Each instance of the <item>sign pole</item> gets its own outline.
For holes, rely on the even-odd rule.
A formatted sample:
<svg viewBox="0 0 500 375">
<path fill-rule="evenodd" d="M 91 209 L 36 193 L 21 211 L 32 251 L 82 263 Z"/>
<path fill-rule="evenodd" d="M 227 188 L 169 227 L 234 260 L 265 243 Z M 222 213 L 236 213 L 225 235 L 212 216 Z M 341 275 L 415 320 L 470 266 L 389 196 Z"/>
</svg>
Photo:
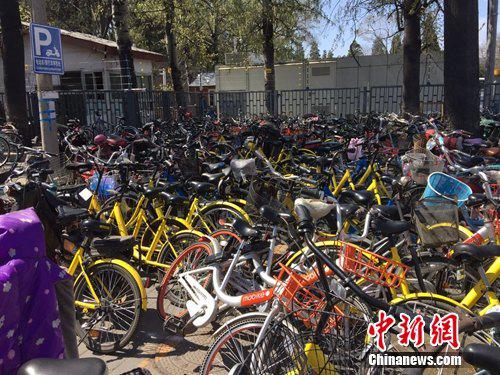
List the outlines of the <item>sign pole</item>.
<svg viewBox="0 0 500 375">
<path fill-rule="evenodd" d="M 43 150 L 59 155 L 57 124 L 55 120 L 55 104 L 53 95 L 44 95 L 44 93 L 53 91 L 52 75 L 44 74 L 36 74 L 36 80 L 38 100 L 39 114 L 40 130 Z M 32 0 L 32 22 L 43 24 L 47 24 L 46 4 L 46 0 Z M 59 157 L 51 159 L 51 163 L 54 168 L 59 168 Z M 35 58 L 33 55 L 33 64 L 35 67 Z M 31 34 L 31 38 L 35 37 Z M 30 29 L 30 34 L 33 32 Z"/>
</svg>

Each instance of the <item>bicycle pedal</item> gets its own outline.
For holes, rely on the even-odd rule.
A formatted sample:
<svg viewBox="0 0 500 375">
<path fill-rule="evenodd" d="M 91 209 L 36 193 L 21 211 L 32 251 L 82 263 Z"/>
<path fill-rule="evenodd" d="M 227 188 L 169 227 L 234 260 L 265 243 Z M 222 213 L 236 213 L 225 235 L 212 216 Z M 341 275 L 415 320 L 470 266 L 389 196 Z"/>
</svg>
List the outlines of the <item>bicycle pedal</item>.
<svg viewBox="0 0 500 375">
<path fill-rule="evenodd" d="M 185 326 L 185 321 L 184 321 L 180 318 L 174 316 L 170 316 L 164 320 L 163 326 L 163 330 L 167 332 L 169 332 L 173 334 L 182 334 L 183 330 Z"/>
</svg>

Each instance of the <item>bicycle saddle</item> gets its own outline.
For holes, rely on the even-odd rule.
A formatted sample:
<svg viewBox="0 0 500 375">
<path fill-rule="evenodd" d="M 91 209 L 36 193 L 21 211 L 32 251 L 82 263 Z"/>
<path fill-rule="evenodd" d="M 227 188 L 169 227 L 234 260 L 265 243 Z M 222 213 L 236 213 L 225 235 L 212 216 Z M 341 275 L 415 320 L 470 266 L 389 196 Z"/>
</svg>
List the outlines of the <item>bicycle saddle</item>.
<svg viewBox="0 0 500 375">
<path fill-rule="evenodd" d="M 500 348 L 484 344 L 474 343 L 466 346 L 463 351 L 463 356 L 464 360 L 475 367 L 490 371 L 492 374 L 497 372 L 500 367 Z"/>
<path fill-rule="evenodd" d="M 224 173 L 220 172 L 221 173 L 215 173 L 211 174 L 207 173 L 204 173 L 201 175 L 206 182 L 213 183 L 218 183 L 219 180 L 225 176 Z"/>
<path fill-rule="evenodd" d="M 471 168 L 479 165 L 484 164 L 484 160 L 482 157 L 474 156 L 469 156 L 461 154 L 456 154 L 454 160 L 454 161 L 463 166 L 466 168 Z"/>
<path fill-rule="evenodd" d="M 161 180 L 157 182 L 158 187 L 162 187 L 163 190 L 170 192 L 174 191 L 179 187 L 182 185 L 178 182 L 174 182 L 162 181 Z"/>
<path fill-rule="evenodd" d="M 406 221 L 394 220 L 375 219 L 373 222 L 373 227 L 384 236 L 388 236 L 395 235 L 405 232 L 411 228 L 411 223 Z"/>
<path fill-rule="evenodd" d="M 58 375 L 62 374 L 81 375 L 103 375 L 107 373 L 107 368 L 105 362 L 98 358 L 67 359 L 63 360 L 40 358 L 28 361 L 22 365 L 17 372 L 18 375 Z"/>
<path fill-rule="evenodd" d="M 66 225 L 77 220 L 85 218 L 89 216 L 88 210 L 84 208 L 75 208 L 68 206 L 58 206 L 56 209 L 57 217 L 57 221 L 62 225 Z"/>
<path fill-rule="evenodd" d="M 84 233 L 95 236 L 103 238 L 109 235 L 112 231 L 112 225 L 95 219 L 86 219 L 81 224 L 81 228 Z"/>
<path fill-rule="evenodd" d="M 460 261 L 464 260 L 481 261 L 488 258 L 500 256 L 500 245 L 491 244 L 482 246 L 478 246 L 474 244 L 466 244 L 462 243 L 454 246 L 453 258 Z"/>
<path fill-rule="evenodd" d="M 69 163 L 65 165 L 65 169 L 66 169 L 70 171 L 87 171 L 92 169 L 92 165 L 90 163 L 84 162 L 75 162 L 73 163 Z"/>
<path fill-rule="evenodd" d="M 261 207 L 259 211 L 261 216 L 272 223 L 278 225 L 284 222 L 281 221 L 284 220 L 288 222 L 292 220 L 293 216 L 290 214 L 284 212 L 280 212 L 273 208 L 267 205 L 265 205 Z"/>
<path fill-rule="evenodd" d="M 382 175 L 381 177 L 381 181 L 388 184 L 392 186 L 396 186 L 400 185 L 400 183 L 398 179 L 386 175 Z"/>
<path fill-rule="evenodd" d="M 319 153 L 327 153 L 327 152 L 340 150 L 343 146 L 341 143 L 335 142 L 328 142 L 324 143 L 315 150 Z"/>
<path fill-rule="evenodd" d="M 247 239 L 256 237 L 260 236 L 261 232 L 258 230 L 252 227 L 249 223 L 245 221 L 240 219 L 236 219 L 233 225 L 233 229 L 240 235 L 242 239 Z"/>
<path fill-rule="evenodd" d="M 188 184 L 194 191 L 197 194 L 204 194 L 210 191 L 215 187 L 213 184 L 205 182 L 194 181 L 190 181 Z"/>
<path fill-rule="evenodd" d="M 351 199 L 356 203 L 363 206 L 371 204 L 374 201 L 375 197 L 374 193 L 372 191 L 364 190 L 355 191 L 351 190 L 347 190 L 349 191 L 342 192 L 341 196 L 346 197 Z"/>
<path fill-rule="evenodd" d="M 320 200 L 316 199 L 311 199 L 299 198 L 294 201 L 294 207 L 303 206 L 307 209 L 312 219 L 316 220 L 326 216 L 333 210 L 335 209 L 335 205 L 333 204 L 326 203 Z"/>
<path fill-rule="evenodd" d="M 492 147 L 484 150 L 484 154 L 488 157 L 499 157 L 500 155 L 500 147 Z"/>
<path fill-rule="evenodd" d="M 401 219 L 397 206 L 392 205 L 390 206 L 378 205 L 374 205 L 371 210 L 375 213 L 388 219 L 395 220 L 399 220 Z M 402 207 L 402 213 L 404 214 L 409 212 L 409 208 L 407 207 Z"/>
<path fill-rule="evenodd" d="M 482 205 L 482 204 L 487 203 L 487 198 L 485 194 L 477 193 L 470 194 L 465 203 L 466 206 L 471 207 Z"/>
<path fill-rule="evenodd" d="M 100 253 L 109 255 L 110 256 L 115 256 L 117 253 L 122 254 L 126 254 L 131 257 L 133 247 L 136 243 L 135 237 L 131 236 L 108 236 L 103 238 L 96 238 L 92 240 L 92 247 Z"/>
<path fill-rule="evenodd" d="M 160 193 L 160 198 L 163 199 L 166 205 L 174 206 L 179 205 L 183 205 L 186 201 L 186 199 L 178 195 L 165 192 Z"/>
<path fill-rule="evenodd" d="M 219 162 L 215 163 L 203 163 L 202 166 L 210 173 L 216 173 L 221 171 L 227 165 L 223 162 Z"/>
<path fill-rule="evenodd" d="M 360 207 L 359 205 L 355 204 L 339 204 L 342 217 L 343 218 L 348 218 L 355 214 Z"/>
<path fill-rule="evenodd" d="M 149 188 L 143 192 L 145 198 L 152 199 L 157 197 L 166 189 L 163 187 L 156 187 L 152 188 Z"/>
</svg>

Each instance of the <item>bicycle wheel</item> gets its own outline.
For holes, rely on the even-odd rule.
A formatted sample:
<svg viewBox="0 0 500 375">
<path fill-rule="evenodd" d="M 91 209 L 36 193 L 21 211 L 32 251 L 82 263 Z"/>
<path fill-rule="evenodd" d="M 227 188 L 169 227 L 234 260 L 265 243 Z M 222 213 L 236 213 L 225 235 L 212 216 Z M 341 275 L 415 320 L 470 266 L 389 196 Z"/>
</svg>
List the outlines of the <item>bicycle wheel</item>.
<svg viewBox="0 0 500 375">
<path fill-rule="evenodd" d="M 159 253 L 156 262 L 167 265 L 171 265 L 183 250 L 196 243 L 200 240 L 201 233 L 196 231 L 180 231 L 182 232 L 175 233 L 167 237 L 165 241 L 161 243 L 161 249 Z M 165 269 L 159 268 L 158 271 L 158 281 L 162 281 L 166 274 Z"/>
<path fill-rule="evenodd" d="M 0 168 L 4 165 L 9 161 L 10 157 L 10 151 L 11 151 L 9 143 L 3 136 L 0 136 Z"/>
<path fill-rule="evenodd" d="M 134 334 L 140 319 L 141 311 L 141 294 L 140 289 L 133 277 L 127 270 L 116 264 L 108 262 L 95 265 L 86 270 L 87 277 L 82 276 L 77 279 L 75 286 L 75 301 L 90 304 L 96 304 L 96 310 L 78 307 L 76 309 L 76 316 L 78 323 L 76 333 L 90 350 L 102 353 L 110 353 L 122 348 L 130 341 Z M 98 304 L 90 289 L 89 281 L 99 300 Z"/>
<path fill-rule="evenodd" d="M 190 246 L 181 253 L 172 263 L 162 282 L 158 292 L 157 303 L 157 311 L 161 318 L 166 321 L 173 318 L 174 319 L 183 320 L 187 314 L 186 303 L 190 298 L 188 293 L 178 280 L 178 275 L 184 272 L 196 269 L 203 266 L 207 257 L 213 253 L 212 248 L 206 243 L 199 242 Z M 201 272 L 192 275 L 204 288 L 210 285 L 212 276 L 211 272 Z"/>
<path fill-rule="evenodd" d="M 431 297 L 422 296 L 404 300 L 396 304 L 415 314 L 425 317 L 430 321 L 434 314 L 443 315 L 450 313 L 457 313 L 460 320 L 468 320 L 473 317 L 470 312 L 450 302 L 448 302 Z M 431 345 L 429 335 L 425 332 L 424 344 L 417 349 L 413 346 L 401 346 L 398 341 L 397 336 L 397 331 L 386 336 L 386 340 L 387 352 L 393 354 L 414 352 L 419 355 L 432 353 L 436 354 L 436 347 Z M 486 343 L 492 345 L 499 346 L 498 337 L 495 336 L 495 331 L 478 329 L 459 333 L 458 341 L 461 349 L 471 343 Z M 462 361 L 461 366 L 449 367 L 445 370 L 452 374 L 469 374 L 474 372 L 471 366 Z M 407 373 L 408 369 L 399 369 L 399 372 L 394 372 L 394 369 L 370 367 L 374 374 L 384 374 L 390 370 L 394 373 Z M 460 355 L 460 349 L 455 350 L 446 346 L 438 353 L 444 355 Z M 431 369 L 427 369 L 426 374 L 441 374 L 444 368 L 436 367 Z"/>
<path fill-rule="evenodd" d="M 360 316 L 356 310 L 341 310 L 336 308 L 320 311 L 311 306 L 311 308 L 302 308 L 292 311 L 281 319 L 273 319 L 272 323 L 266 330 L 258 344 L 254 346 L 241 367 L 252 374 L 359 374 L 360 366 L 359 358 L 366 352 L 366 332 L 369 321 L 366 317 Z M 305 326 L 303 317 L 312 315 L 318 320 L 324 319 L 325 323 L 322 330 L 318 330 L 315 324 Z"/>
<path fill-rule="evenodd" d="M 214 204 L 202 210 L 192 221 L 192 227 L 205 233 L 211 233 L 223 228 L 226 223 L 232 223 L 235 219 L 239 219 L 249 221 L 248 215 L 240 208 L 236 206 L 234 207 L 228 205 L 228 204 L 221 203 L 219 204 Z"/>
<path fill-rule="evenodd" d="M 266 320 L 266 316 L 262 315 L 255 315 L 247 318 L 235 321 L 233 324 L 229 323 L 208 349 L 200 370 L 200 375 L 217 374 L 226 374 L 231 372 L 231 370 L 242 370 L 246 359 L 249 355 Z M 247 373 L 235 371 L 234 373 Z"/>
</svg>

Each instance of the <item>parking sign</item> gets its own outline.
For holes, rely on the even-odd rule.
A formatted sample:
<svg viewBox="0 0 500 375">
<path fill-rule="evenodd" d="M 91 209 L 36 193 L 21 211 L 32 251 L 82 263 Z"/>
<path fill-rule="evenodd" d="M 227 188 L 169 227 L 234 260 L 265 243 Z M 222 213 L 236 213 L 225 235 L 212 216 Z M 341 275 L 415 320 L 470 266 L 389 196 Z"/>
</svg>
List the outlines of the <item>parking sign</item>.
<svg viewBox="0 0 500 375">
<path fill-rule="evenodd" d="M 33 69 L 36 74 L 64 75 L 64 68 L 60 29 L 54 27 L 32 23 L 30 25 L 30 35 L 33 64 Z"/>
</svg>

